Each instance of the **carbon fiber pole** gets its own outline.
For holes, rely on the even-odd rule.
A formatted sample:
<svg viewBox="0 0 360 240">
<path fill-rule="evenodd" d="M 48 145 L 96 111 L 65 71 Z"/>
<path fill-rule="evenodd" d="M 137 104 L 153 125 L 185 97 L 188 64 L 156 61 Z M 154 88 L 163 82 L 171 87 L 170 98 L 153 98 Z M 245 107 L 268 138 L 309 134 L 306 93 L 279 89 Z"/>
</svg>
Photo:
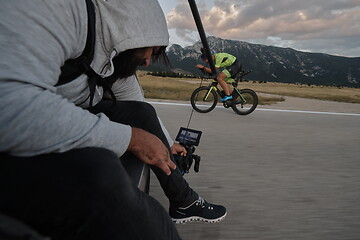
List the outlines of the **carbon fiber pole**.
<svg viewBox="0 0 360 240">
<path fill-rule="evenodd" d="M 205 51 L 206 56 L 209 61 L 209 64 L 213 75 L 217 73 L 211 54 L 209 46 L 207 40 L 205 32 L 197 6 L 195 0 L 188 0 L 192 13 L 193 16 L 199 33 L 203 47 Z"/>
</svg>

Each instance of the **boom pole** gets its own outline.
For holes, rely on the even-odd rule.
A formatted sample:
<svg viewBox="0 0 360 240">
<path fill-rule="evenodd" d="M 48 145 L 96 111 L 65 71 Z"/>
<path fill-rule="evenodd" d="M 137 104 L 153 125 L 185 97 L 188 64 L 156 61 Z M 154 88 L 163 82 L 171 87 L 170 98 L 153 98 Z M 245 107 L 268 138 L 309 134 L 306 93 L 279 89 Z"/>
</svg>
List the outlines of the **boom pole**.
<svg viewBox="0 0 360 240">
<path fill-rule="evenodd" d="M 212 72 L 212 76 L 213 75 L 217 73 L 214 62 L 212 58 L 210 50 L 206 36 L 205 32 L 197 6 L 195 0 L 188 0 L 192 13 L 193 16 L 199 33 L 203 47 L 205 51 L 206 56 L 209 62 L 210 68 Z"/>
</svg>

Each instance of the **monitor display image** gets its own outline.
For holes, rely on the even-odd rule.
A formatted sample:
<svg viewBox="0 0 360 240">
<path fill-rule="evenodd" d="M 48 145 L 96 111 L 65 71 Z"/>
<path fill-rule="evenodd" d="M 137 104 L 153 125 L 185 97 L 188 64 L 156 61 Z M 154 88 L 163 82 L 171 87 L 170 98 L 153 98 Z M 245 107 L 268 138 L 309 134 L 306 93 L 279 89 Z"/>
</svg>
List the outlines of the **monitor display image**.
<svg viewBox="0 0 360 240">
<path fill-rule="evenodd" d="M 190 145 L 198 146 L 202 132 L 197 130 L 190 129 L 181 127 L 175 140 L 185 144 Z"/>
</svg>

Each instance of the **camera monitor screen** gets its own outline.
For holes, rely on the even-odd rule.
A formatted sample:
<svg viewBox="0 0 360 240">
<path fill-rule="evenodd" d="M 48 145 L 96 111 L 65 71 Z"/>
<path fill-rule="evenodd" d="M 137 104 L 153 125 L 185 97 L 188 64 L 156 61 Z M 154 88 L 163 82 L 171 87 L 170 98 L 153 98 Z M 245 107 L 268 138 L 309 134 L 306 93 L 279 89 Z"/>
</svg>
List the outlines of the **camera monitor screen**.
<svg viewBox="0 0 360 240">
<path fill-rule="evenodd" d="M 187 145 L 189 145 L 198 146 L 202 132 L 197 130 L 190 129 L 182 127 L 181 127 L 177 135 L 176 140 Z"/>
</svg>

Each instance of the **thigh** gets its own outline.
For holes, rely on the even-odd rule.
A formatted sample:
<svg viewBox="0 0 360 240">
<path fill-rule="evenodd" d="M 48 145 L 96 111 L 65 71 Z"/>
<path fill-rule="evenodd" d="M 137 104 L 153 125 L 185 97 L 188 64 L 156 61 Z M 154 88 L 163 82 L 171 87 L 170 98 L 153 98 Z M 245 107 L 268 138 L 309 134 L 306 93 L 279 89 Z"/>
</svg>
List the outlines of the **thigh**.
<svg viewBox="0 0 360 240">
<path fill-rule="evenodd" d="M 92 110 L 93 113 L 99 113 L 101 112 L 108 116 L 110 120 L 116 122 L 129 125 L 135 127 L 143 129 L 158 136 L 167 146 L 167 141 L 166 137 L 163 132 L 156 112 L 153 106 L 145 102 L 135 101 L 117 101 L 115 105 L 109 100 L 103 100 L 95 106 Z"/>
<path fill-rule="evenodd" d="M 57 239 L 65 238 L 72 239 L 79 234 L 78 229 L 87 229 L 87 225 L 94 221 L 98 223 L 111 225 L 111 221 L 105 219 L 116 218 L 111 212 L 116 211 L 115 207 L 121 203 L 130 211 L 134 200 L 139 196 L 138 189 L 132 183 L 116 155 L 111 151 L 100 148 L 75 149 L 65 153 L 55 153 L 32 157 L 14 157 L 6 155 L 1 155 L 0 168 L 0 212 L 20 220 L 32 227 L 40 233 L 47 236 L 53 236 Z M 117 215 L 129 214 L 120 209 Z"/>
</svg>

